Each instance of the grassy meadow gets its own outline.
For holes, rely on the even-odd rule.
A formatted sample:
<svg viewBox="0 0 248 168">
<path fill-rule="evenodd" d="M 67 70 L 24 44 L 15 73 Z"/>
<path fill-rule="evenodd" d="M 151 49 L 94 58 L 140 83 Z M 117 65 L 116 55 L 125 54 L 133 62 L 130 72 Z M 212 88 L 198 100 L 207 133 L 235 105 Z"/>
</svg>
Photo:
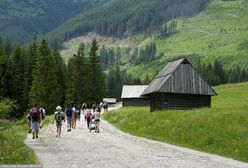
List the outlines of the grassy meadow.
<svg viewBox="0 0 248 168">
<path fill-rule="evenodd" d="M 34 153 L 31 149 L 26 146 L 24 142 L 27 136 L 28 131 L 28 127 L 25 121 L 23 120 L 21 121 L 16 122 L 18 123 L 14 123 L 6 121 L 1 121 L 0 124 L 0 165 L 3 164 L 34 164 L 38 161 L 36 161 L 36 157 Z"/>
<path fill-rule="evenodd" d="M 178 110 L 158 111 L 150 113 L 148 107 L 126 107 L 115 111 L 111 111 L 103 115 L 104 119 L 123 131 L 131 134 L 177 145 L 224 156 L 247 162 L 248 162 L 248 87 L 248 83 L 242 83 L 238 84 L 231 84 L 214 87 L 218 94 L 219 95 L 212 98 L 212 108 L 205 108 L 190 110 Z"/>
</svg>

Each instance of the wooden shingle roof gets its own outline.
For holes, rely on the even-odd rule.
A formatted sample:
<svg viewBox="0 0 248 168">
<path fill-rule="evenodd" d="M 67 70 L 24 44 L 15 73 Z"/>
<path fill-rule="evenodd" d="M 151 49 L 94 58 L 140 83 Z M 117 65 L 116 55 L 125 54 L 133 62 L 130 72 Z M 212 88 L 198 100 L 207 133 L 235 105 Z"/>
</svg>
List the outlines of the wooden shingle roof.
<svg viewBox="0 0 248 168">
<path fill-rule="evenodd" d="M 146 89 L 148 85 L 124 85 L 122 91 L 121 99 L 122 98 L 142 98 L 141 93 L 142 95 L 142 92 Z"/>
<path fill-rule="evenodd" d="M 186 58 L 183 58 L 168 62 L 164 68 L 163 68 L 149 85 L 144 91 L 142 94 L 143 96 L 148 95 L 152 93 L 171 93 L 188 94 L 209 95 L 214 96 L 212 95 L 216 95 L 216 93 L 201 77 L 192 66 Z"/>
</svg>

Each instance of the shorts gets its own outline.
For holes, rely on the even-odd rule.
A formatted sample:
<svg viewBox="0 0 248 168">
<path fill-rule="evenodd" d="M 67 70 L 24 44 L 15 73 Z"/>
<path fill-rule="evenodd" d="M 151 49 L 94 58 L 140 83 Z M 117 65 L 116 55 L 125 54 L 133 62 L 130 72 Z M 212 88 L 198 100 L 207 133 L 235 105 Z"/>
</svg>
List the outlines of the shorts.
<svg viewBox="0 0 248 168">
<path fill-rule="evenodd" d="M 95 119 L 95 122 L 100 122 L 100 119 Z"/>
<path fill-rule="evenodd" d="M 62 120 L 60 121 L 56 121 L 56 126 L 59 127 L 57 126 L 62 126 Z"/>
<path fill-rule="evenodd" d="M 32 131 L 39 131 L 39 122 L 35 121 L 32 121 L 31 123 L 32 127 Z"/>
<path fill-rule="evenodd" d="M 72 123 L 72 116 L 67 116 L 67 123 L 70 124 Z"/>
</svg>

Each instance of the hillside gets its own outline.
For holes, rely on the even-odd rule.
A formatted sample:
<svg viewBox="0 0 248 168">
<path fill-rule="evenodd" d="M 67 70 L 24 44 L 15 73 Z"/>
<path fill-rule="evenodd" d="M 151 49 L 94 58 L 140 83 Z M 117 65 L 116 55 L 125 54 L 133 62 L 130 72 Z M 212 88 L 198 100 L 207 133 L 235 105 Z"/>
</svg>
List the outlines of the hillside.
<svg viewBox="0 0 248 168">
<path fill-rule="evenodd" d="M 48 34 L 47 37 L 54 47 L 59 47 L 66 40 L 83 35 L 89 32 L 94 32 L 101 35 L 110 36 L 121 37 L 126 36 L 133 35 L 137 33 L 148 33 L 152 30 L 157 28 L 157 26 L 174 18 L 181 17 L 189 17 L 194 15 L 198 13 L 207 6 L 209 0 L 183 0 L 185 1 L 177 0 L 157 0 L 153 1 L 147 0 L 135 0 L 137 1 L 129 0 L 110 0 L 105 3 L 99 6 L 90 9 L 76 16 L 60 26 Z"/>
<path fill-rule="evenodd" d="M 63 0 L 63 2 L 59 0 L 41 0 L 21 0 L 23 1 L 15 0 L 0 0 L 0 37 L 4 38 L 8 38 L 17 43 L 26 43 L 41 35 L 50 31 L 54 28 L 63 23 L 72 17 L 80 13 L 81 12 L 104 2 L 106 0 Z"/>
<path fill-rule="evenodd" d="M 120 68 L 129 70 L 127 71 L 134 76 L 144 79 L 147 75 L 151 77 L 166 64 L 167 60 L 172 58 L 185 56 L 196 66 L 199 62 L 210 63 L 217 59 L 223 64 L 225 69 L 232 69 L 237 67 L 238 65 L 248 71 L 248 58 L 247 54 L 248 42 L 248 2 L 242 0 L 232 1 L 212 0 L 208 7 L 197 15 L 190 18 L 180 18 L 168 22 L 167 25 L 174 21 L 177 24 L 175 32 L 165 36 L 161 33 L 165 24 L 161 25 L 160 29 L 155 31 L 150 35 L 139 34 L 127 37 L 118 38 L 95 35 L 90 34 L 73 39 L 64 43 L 64 48 L 62 55 L 67 58 L 75 51 L 79 42 L 87 42 L 90 38 L 97 37 L 100 44 L 105 46 L 105 48 L 115 48 L 120 47 L 122 52 Z M 156 53 L 153 59 L 147 62 L 141 60 L 137 63 L 139 56 L 140 50 L 153 43 L 156 45 Z"/>
<path fill-rule="evenodd" d="M 128 107 L 115 111 L 108 112 L 104 114 L 104 118 L 118 128 L 133 135 L 144 137 L 185 147 L 229 157 L 248 162 L 248 152 L 247 147 L 248 143 L 247 139 L 248 127 L 247 123 L 248 117 L 248 107 L 247 103 L 248 99 L 248 83 L 239 83 L 241 84 L 222 85 L 214 88 L 217 92 L 219 96 L 214 96 L 212 100 L 212 108 L 205 108 L 189 110 L 174 110 L 158 111 L 150 113 L 148 107 Z"/>
</svg>

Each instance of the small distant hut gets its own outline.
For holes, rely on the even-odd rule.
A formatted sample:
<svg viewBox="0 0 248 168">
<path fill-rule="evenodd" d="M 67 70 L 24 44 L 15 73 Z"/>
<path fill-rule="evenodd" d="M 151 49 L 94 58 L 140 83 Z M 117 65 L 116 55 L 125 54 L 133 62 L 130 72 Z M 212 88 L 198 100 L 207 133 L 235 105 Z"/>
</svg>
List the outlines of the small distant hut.
<svg viewBox="0 0 248 168">
<path fill-rule="evenodd" d="M 149 106 L 150 104 L 149 97 L 145 97 L 141 96 L 141 93 L 146 89 L 148 85 L 124 85 L 122 91 L 122 96 L 121 96 L 123 107 L 128 106 Z"/>
<path fill-rule="evenodd" d="M 210 86 L 207 82 L 203 80 L 201 76 L 199 75 L 186 58 L 182 58 L 172 61 L 168 62 L 167 64 L 159 73 L 148 86 L 141 95 L 150 97 L 150 111 L 160 110 L 161 109 L 186 109 L 204 107 L 211 107 L 211 96 L 218 95 Z"/>
</svg>

